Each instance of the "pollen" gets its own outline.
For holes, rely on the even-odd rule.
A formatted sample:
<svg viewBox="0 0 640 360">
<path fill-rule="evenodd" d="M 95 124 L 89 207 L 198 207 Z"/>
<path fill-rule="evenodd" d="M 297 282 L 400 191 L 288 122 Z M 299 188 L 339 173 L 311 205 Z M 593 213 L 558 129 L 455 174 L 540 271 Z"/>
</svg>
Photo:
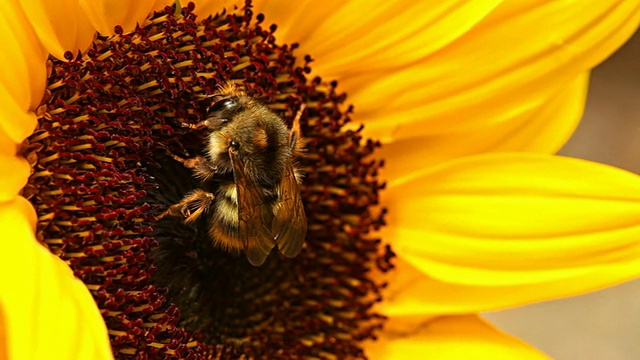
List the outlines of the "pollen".
<svg viewBox="0 0 640 360">
<path fill-rule="evenodd" d="M 91 292 L 107 325 L 114 355 L 120 358 L 365 358 L 361 342 L 375 338 L 385 319 L 373 310 L 385 285 L 376 274 L 391 270 L 392 251 L 372 234 L 384 224 L 384 210 L 380 210 L 379 193 L 385 185 L 376 178 L 383 163 L 373 155 L 380 143 L 362 138 L 361 130 L 343 130 L 353 111 L 336 83 L 309 76 L 312 57 L 294 55 L 297 44 L 277 44 L 274 26 L 264 26 L 265 16 L 254 14 L 249 1 L 240 9 L 199 18 L 192 3 L 177 14 L 171 6 L 156 14 L 130 34 L 118 27 L 113 37 L 99 36 L 84 54 L 66 54 L 66 60 L 49 59 L 48 89 L 40 109 L 37 129 L 22 148 L 34 171 L 22 193 L 32 202 L 38 214 L 37 237 L 53 253 L 65 261 Z M 206 238 L 206 223 L 186 224 L 177 220 L 155 221 L 157 215 L 198 186 L 193 174 L 167 155 L 167 150 L 185 156 L 203 154 L 206 134 L 184 126 L 202 121 L 212 96 L 221 84 L 230 82 L 243 86 L 249 95 L 264 102 L 290 125 L 302 103 L 307 109 L 299 124 L 307 147 L 299 162 L 304 176 L 301 192 L 308 220 L 308 232 L 303 251 L 296 258 L 287 259 L 272 255 L 261 268 L 252 267 L 243 256 L 219 248 Z"/>
</svg>

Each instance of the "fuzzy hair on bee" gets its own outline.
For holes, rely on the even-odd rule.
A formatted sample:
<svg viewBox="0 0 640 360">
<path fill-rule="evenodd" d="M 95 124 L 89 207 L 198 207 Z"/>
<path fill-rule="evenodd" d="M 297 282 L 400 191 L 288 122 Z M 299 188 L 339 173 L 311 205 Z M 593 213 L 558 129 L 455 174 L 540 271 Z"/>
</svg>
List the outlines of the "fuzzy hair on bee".
<svg viewBox="0 0 640 360">
<path fill-rule="evenodd" d="M 302 248 L 307 230 L 307 221 L 299 189 L 301 177 L 296 158 L 303 151 L 304 142 L 300 135 L 300 118 L 304 109 L 302 105 L 294 120 L 292 128 L 288 129 L 283 119 L 257 100 L 249 96 L 240 88 L 230 81 L 220 88 L 219 92 L 211 97 L 213 101 L 207 111 L 205 120 L 196 124 L 182 124 L 197 131 L 208 131 L 206 147 L 203 155 L 185 159 L 171 153 L 172 157 L 193 171 L 194 175 L 203 185 L 214 180 L 219 184 L 214 193 L 199 188 L 184 196 L 180 202 L 171 206 L 157 218 L 172 216 L 182 217 L 185 223 L 191 223 L 204 216 L 209 224 L 209 235 L 214 244 L 229 251 L 244 251 L 249 262 L 256 267 L 262 265 L 274 247 L 285 257 L 292 258 L 298 255 Z"/>
</svg>

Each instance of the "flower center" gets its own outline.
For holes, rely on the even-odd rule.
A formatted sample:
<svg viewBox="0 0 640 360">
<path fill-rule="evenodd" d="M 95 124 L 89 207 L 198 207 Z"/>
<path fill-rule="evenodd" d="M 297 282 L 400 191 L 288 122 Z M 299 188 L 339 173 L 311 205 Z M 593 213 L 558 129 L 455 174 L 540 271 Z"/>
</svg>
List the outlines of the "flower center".
<svg viewBox="0 0 640 360">
<path fill-rule="evenodd" d="M 344 104 L 346 96 L 319 78 L 308 79 L 310 56 L 298 67 L 293 52 L 297 45 L 278 45 L 273 34 L 275 27 L 262 28 L 263 15 L 253 16 L 249 2 L 243 9 L 197 21 L 192 6 L 183 8 L 182 17 L 176 18 L 169 6 L 131 34 L 118 31 L 114 37 L 99 37 L 85 54 L 52 61 L 45 103 L 39 110 L 40 121 L 26 148 L 34 171 L 24 192 L 39 213 L 37 237 L 55 254 L 65 260 L 92 293 L 104 317 L 116 355 L 191 357 L 202 355 L 225 358 L 250 357 L 308 357 L 329 358 L 364 357 L 360 342 L 374 337 L 384 318 L 371 309 L 380 299 L 381 284 L 372 273 L 373 269 L 388 271 L 391 252 L 368 234 L 384 224 L 382 212 L 374 210 L 382 184 L 376 179 L 381 162 L 370 157 L 379 144 L 362 138 L 359 131 L 343 131 L 352 109 Z M 308 108 L 301 122 L 301 134 L 308 140 L 306 153 L 298 160 L 305 175 L 301 192 L 308 220 L 308 231 L 304 250 L 293 260 L 270 256 L 262 267 L 251 266 L 245 258 L 215 246 L 204 229 L 207 223 L 187 224 L 174 217 L 155 222 L 155 216 L 200 184 L 191 171 L 167 156 L 167 151 L 184 154 L 201 154 L 207 133 L 190 131 L 179 124 L 199 122 L 219 85 L 229 80 L 242 84 L 250 95 L 264 102 L 290 124 L 301 102 Z"/>
</svg>

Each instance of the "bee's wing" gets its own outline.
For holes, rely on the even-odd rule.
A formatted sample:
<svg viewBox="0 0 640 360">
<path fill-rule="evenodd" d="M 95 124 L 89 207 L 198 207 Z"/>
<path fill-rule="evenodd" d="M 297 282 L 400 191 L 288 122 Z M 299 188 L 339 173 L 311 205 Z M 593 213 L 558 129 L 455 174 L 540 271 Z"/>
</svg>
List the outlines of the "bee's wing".
<svg viewBox="0 0 640 360">
<path fill-rule="evenodd" d="M 307 227 L 307 221 L 297 182 L 295 176 L 293 165 L 289 164 L 286 168 L 279 186 L 279 193 L 280 203 L 272 223 L 272 230 L 280 252 L 285 256 L 289 258 L 297 256 L 301 250 L 306 235 Z"/>
<path fill-rule="evenodd" d="M 239 237 L 243 242 L 245 249 L 245 253 L 249 262 L 255 266 L 259 266 L 263 264 L 272 248 L 276 245 L 267 224 L 271 224 L 273 217 L 268 206 L 265 206 L 263 193 L 261 189 L 250 177 L 246 176 L 243 163 L 238 156 L 231 151 L 229 151 L 230 158 L 233 165 L 234 181 L 236 185 L 239 217 L 238 228 Z"/>
</svg>

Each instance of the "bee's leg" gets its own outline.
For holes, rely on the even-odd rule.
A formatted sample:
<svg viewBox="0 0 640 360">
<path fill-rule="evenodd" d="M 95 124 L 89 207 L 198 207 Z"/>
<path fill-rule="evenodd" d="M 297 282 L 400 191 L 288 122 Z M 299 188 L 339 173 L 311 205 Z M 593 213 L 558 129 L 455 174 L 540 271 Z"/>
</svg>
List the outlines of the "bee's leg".
<svg viewBox="0 0 640 360">
<path fill-rule="evenodd" d="M 182 202 L 175 204 L 171 206 L 166 210 L 164 212 L 157 216 L 155 220 L 157 221 L 167 216 L 177 217 L 184 216 L 183 214 L 183 210 L 184 204 Z"/>
<path fill-rule="evenodd" d="M 204 180 L 210 179 L 214 175 L 216 174 L 218 170 L 217 167 L 206 158 L 202 156 L 197 156 L 192 158 L 186 159 L 182 162 L 185 167 L 193 170 L 197 178 Z"/>
<path fill-rule="evenodd" d="M 196 177 L 202 180 L 207 180 L 209 179 L 218 172 L 218 168 L 213 164 L 205 159 L 205 161 L 197 163 L 193 168 Z"/>
<path fill-rule="evenodd" d="M 185 197 L 188 203 L 186 210 L 184 213 L 185 217 L 185 223 L 190 223 L 198 219 L 202 213 L 206 211 L 211 205 L 215 199 L 215 195 L 209 192 L 207 192 L 201 189 L 197 189 Z"/>
<path fill-rule="evenodd" d="M 215 198 L 214 194 L 205 191 L 201 189 L 197 189 L 187 195 L 178 203 L 171 206 L 157 217 L 156 220 L 159 220 L 166 216 L 185 217 L 185 223 L 190 223 L 196 220 L 210 206 Z"/>
<path fill-rule="evenodd" d="M 202 156 L 196 156 L 192 158 L 188 158 L 186 159 L 178 156 L 170 152 L 167 153 L 175 160 L 183 164 L 187 169 L 192 169 L 197 177 L 201 179 L 208 179 L 217 173 L 217 167 L 213 164 L 206 158 Z"/>
<path fill-rule="evenodd" d="M 188 158 L 186 159 L 179 156 L 170 151 L 167 150 L 167 154 L 173 158 L 175 160 L 183 164 L 186 168 L 193 169 L 198 162 L 206 161 L 206 159 L 205 158 L 201 156 L 197 156 L 193 158 Z M 197 158 L 202 158 L 200 159 Z"/>
<path fill-rule="evenodd" d="M 206 119 L 195 124 L 185 123 L 181 123 L 181 126 L 193 130 L 199 130 L 208 127 L 208 122 Z"/>
<path fill-rule="evenodd" d="M 306 104 L 302 103 L 292 123 L 292 126 L 289 135 L 289 146 L 292 151 L 296 154 L 301 153 L 304 147 L 306 142 L 301 137 L 300 122 L 302 115 L 306 108 Z"/>
</svg>

